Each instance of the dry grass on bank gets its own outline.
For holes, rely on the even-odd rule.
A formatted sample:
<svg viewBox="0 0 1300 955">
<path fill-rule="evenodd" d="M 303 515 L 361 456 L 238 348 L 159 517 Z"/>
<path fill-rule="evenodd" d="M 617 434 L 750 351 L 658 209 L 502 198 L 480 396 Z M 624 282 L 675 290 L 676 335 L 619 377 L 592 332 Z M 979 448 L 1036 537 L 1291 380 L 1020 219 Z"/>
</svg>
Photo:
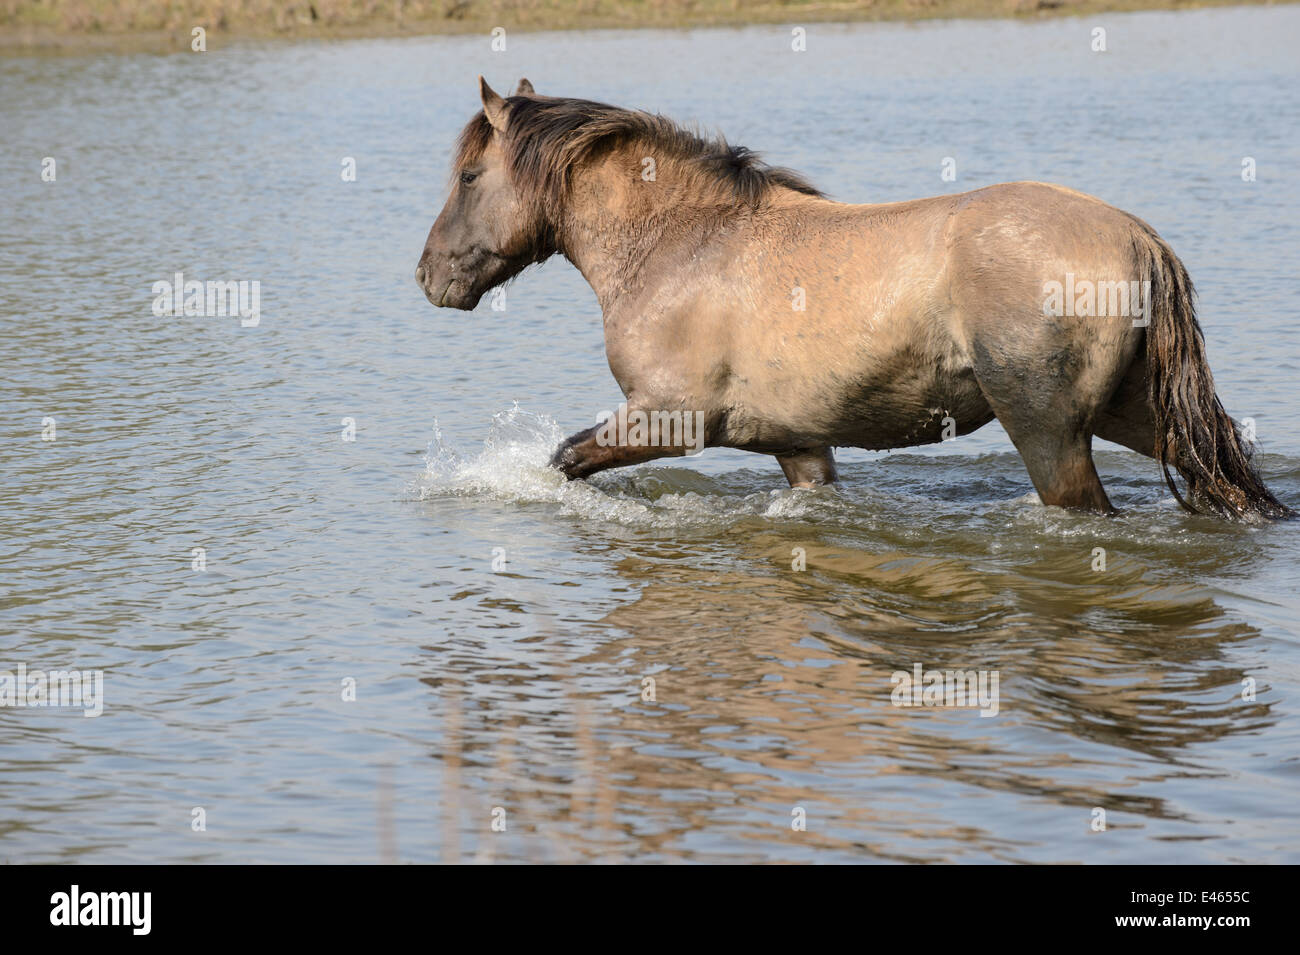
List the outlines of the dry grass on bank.
<svg viewBox="0 0 1300 955">
<path fill-rule="evenodd" d="M 142 37 L 186 38 L 196 25 L 218 36 L 385 36 L 488 31 L 495 26 L 521 30 L 626 27 L 667 27 L 870 20 L 1013 17 L 1082 14 L 1143 9 L 1179 9 L 1234 4 L 1236 0 L 885 0 L 559 0 L 227 0 L 0 0 L 0 37 L 5 47 L 94 45 L 95 39 Z"/>
</svg>

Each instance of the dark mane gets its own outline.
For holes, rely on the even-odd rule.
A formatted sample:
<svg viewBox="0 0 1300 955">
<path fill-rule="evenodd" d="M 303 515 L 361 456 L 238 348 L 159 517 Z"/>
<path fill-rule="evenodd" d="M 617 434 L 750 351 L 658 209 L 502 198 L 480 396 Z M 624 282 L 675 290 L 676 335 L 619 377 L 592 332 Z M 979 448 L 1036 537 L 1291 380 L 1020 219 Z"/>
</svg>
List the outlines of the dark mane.
<svg viewBox="0 0 1300 955">
<path fill-rule="evenodd" d="M 758 206 L 776 186 L 821 198 L 823 194 L 792 170 L 769 166 L 747 147 L 729 145 L 723 138 L 708 140 L 663 116 L 580 99 L 518 96 L 505 99 L 509 109 L 504 144 L 507 166 L 517 189 L 539 201 L 561 203 L 568 191 L 572 168 L 608 149 L 636 142 L 658 157 L 679 160 L 699 174 L 701 187 L 716 189 L 718 199 Z M 492 129 L 481 111 L 466 127 L 459 140 L 453 175 L 478 159 L 491 141 Z"/>
</svg>

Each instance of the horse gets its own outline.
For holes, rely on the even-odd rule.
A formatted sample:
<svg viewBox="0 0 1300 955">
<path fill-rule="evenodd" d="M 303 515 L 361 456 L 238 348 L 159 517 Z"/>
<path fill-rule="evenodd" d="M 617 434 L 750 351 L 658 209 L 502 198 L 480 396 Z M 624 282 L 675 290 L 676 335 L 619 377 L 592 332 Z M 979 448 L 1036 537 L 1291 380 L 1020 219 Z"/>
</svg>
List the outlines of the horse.
<svg viewBox="0 0 1300 955">
<path fill-rule="evenodd" d="M 770 166 L 747 148 L 702 136 L 658 115 L 582 99 L 542 96 L 524 79 L 513 96 L 501 97 L 479 76 L 480 111 L 466 124 L 457 144 L 449 197 L 429 233 L 414 276 L 430 304 L 472 310 L 483 294 L 557 253 L 568 259 L 591 285 L 602 311 L 608 364 L 625 398 L 613 418 L 564 440 L 550 462 L 570 479 L 709 447 L 735 448 L 775 456 L 792 488 L 837 484 L 832 448 L 894 449 L 938 442 L 972 432 L 997 418 L 1015 445 L 1042 504 L 1106 514 L 1114 512 L 1091 458 L 1094 434 L 1155 459 L 1176 501 L 1190 512 L 1250 521 L 1295 517 L 1264 485 L 1251 463 L 1253 449 L 1216 395 L 1187 270 L 1151 225 L 1096 198 L 1055 184 L 1008 182 L 958 194 L 875 204 L 836 203 L 791 170 Z M 703 439 L 692 446 L 680 425 L 684 419 L 699 421 Z"/>
</svg>

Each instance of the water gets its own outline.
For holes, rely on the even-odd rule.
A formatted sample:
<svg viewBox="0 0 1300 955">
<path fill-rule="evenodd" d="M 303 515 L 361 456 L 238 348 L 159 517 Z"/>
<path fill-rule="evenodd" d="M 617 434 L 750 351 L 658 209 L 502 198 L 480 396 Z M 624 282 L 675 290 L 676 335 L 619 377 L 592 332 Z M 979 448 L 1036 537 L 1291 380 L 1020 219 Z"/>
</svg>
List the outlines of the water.
<svg viewBox="0 0 1300 955">
<path fill-rule="evenodd" d="M 1298 861 L 1299 526 L 1241 527 L 1179 513 L 1151 461 L 1107 446 L 1098 465 L 1122 516 L 1109 520 L 1042 509 L 1006 436 L 995 425 L 943 447 L 886 454 L 840 452 L 844 493 L 788 491 L 773 460 L 724 450 L 565 484 L 543 466 L 555 443 L 617 403 L 592 292 L 560 259 L 512 284 L 506 312 L 433 310 L 412 273 L 442 196 L 452 139 L 477 106 L 475 79 L 652 108 L 754 147 L 846 200 L 894 200 L 1026 177 L 1066 183 L 1145 217 L 1175 246 L 1197 281 L 1212 366 L 1230 412 L 1255 419 L 1270 483 L 1283 500 L 1300 502 L 1300 429 L 1295 412 L 1300 139 L 1300 8 L 1282 7 L 1017 23 L 809 26 L 808 53 L 792 53 L 788 29 L 510 35 L 508 53 L 491 53 L 487 37 L 233 46 L 201 54 L 0 59 L 2 469 L 0 667 L 103 669 L 105 712 L 90 720 L 77 709 L 0 708 L 0 861 L 859 861 L 1158 862 Z M 199 280 L 260 280 L 262 319 L 154 317 L 151 285 L 178 272 Z M 997 671 L 1000 710 L 893 707 L 891 673 L 915 666 Z M 1092 27 L 1105 27 L 1109 53 L 1090 52 Z M 57 181 L 40 181 L 44 156 L 56 157 Z M 357 182 L 341 180 L 343 157 L 356 159 Z M 1258 180 L 1242 181 L 1242 157 L 1256 160 Z M 945 156 L 956 159 L 957 181 L 939 178 Z"/>
</svg>

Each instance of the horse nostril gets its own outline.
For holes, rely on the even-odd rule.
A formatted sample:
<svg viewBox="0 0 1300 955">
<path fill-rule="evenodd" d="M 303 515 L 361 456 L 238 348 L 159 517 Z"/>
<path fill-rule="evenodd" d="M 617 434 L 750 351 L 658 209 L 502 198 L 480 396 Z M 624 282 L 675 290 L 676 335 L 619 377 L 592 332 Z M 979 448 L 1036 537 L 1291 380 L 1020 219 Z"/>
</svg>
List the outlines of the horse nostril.
<svg viewBox="0 0 1300 955">
<path fill-rule="evenodd" d="M 418 284 L 423 288 L 425 283 L 426 272 L 423 266 L 418 266 L 415 273 Z"/>
</svg>

